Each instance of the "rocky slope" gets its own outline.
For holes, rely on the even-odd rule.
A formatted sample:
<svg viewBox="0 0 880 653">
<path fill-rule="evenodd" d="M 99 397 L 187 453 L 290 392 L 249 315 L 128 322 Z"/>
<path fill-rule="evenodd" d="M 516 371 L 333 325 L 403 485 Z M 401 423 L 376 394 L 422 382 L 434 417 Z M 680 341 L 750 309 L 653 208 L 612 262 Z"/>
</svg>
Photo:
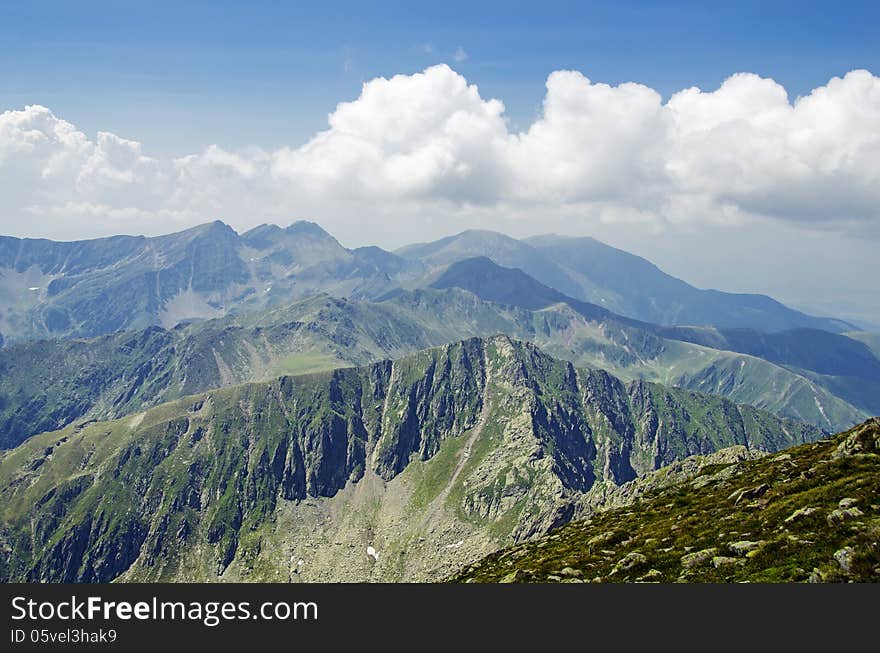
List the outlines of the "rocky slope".
<svg viewBox="0 0 880 653">
<path fill-rule="evenodd" d="M 529 345 L 502 336 L 471 340 L 372 365 L 234 387 L 185 398 L 121 420 L 74 424 L 60 431 L 38 435 L 0 457 L 0 578 L 6 581 L 211 580 L 421 580 L 438 578 L 494 549 L 547 531 L 575 516 L 593 487 L 621 484 L 680 459 L 734 445 L 770 451 L 822 436 L 817 429 L 722 399 L 642 382 L 626 384 L 600 370 L 579 370 Z"/>
<path fill-rule="evenodd" d="M 839 581 L 880 582 L 880 418 L 875 418 L 837 436 L 750 461 L 699 461 L 693 480 L 680 471 L 639 480 L 611 492 L 620 508 L 593 514 L 590 518 L 573 522 L 540 539 L 495 553 L 452 576 L 458 582 L 741 582 Z"/>
</svg>

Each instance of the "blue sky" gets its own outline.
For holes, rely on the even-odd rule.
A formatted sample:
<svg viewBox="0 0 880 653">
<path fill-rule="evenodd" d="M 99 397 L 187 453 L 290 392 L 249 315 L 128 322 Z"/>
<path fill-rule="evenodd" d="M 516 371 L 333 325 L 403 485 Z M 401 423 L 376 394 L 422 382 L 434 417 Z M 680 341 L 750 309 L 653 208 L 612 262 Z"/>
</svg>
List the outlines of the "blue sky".
<svg viewBox="0 0 880 653">
<path fill-rule="evenodd" d="M 53 2 L 0 0 L 0 233 L 70 240 L 122 233 L 164 233 L 219 218 L 241 231 L 263 222 L 315 219 L 348 246 L 375 244 L 390 248 L 471 228 L 493 229 L 519 237 L 546 232 L 593 236 L 638 254 L 698 286 L 768 293 L 804 309 L 880 324 L 880 260 L 876 255 L 880 232 L 880 3 L 874 2 L 364 2 Z"/>
<path fill-rule="evenodd" d="M 548 72 L 566 68 L 577 69 L 593 80 L 615 84 L 634 80 L 667 94 L 692 85 L 712 90 L 733 72 L 747 71 L 774 78 L 793 94 L 802 94 L 856 67 L 880 71 L 880 50 L 877 46 L 880 2 L 805 2 L 461 2 L 307 3 L 273 2 L 4 2 L 0 2 L 0 109 L 18 108 L 31 103 L 44 104 L 88 133 L 102 129 L 145 142 L 149 154 L 184 154 L 215 142 L 228 146 L 298 144 L 326 125 L 326 117 L 339 101 L 356 98 L 362 82 L 374 77 L 419 71 L 432 63 L 447 62 L 480 88 L 481 96 L 503 99 L 513 129 L 526 128 L 538 113 Z M 459 47 L 468 55 L 464 61 L 454 61 Z"/>
</svg>

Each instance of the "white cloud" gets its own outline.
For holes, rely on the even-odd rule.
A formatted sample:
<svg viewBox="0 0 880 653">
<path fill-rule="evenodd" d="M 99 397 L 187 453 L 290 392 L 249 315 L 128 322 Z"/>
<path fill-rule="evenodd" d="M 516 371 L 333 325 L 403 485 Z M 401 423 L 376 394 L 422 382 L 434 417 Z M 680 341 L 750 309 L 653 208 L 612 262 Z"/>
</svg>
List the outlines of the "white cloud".
<svg viewBox="0 0 880 653">
<path fill-rule="evenodd" d="M 468 56 L 467 52 L 462 48 L 464 47 L 459 46 L 454 53 L 453 58 L 456 63 L 461 63 L 467 60 Z"/>
<path fill-rule="evenodd" d="M 538 202 L 557 202 L 566 203 L 619 201 L 629 208 L 641 208 L 646 194 L 655 196 L 658 184 L 665 188 L 663 166 L 666 132 L 660 96 L 650 88 L 636 84 L 624 84 L 616 87 L 592 83 L 577 71 L 553 72 L 548 79 L 542 116 L 523 134 L 514 135 L 506 152 L 506 159 L 511 168 L 510 178 L 515 181 L 510 190 L 520 199 Z"/>
<path fill-rule="evenodd" d="M 359 98 L 339 104 L 329 116 L 328 127 L 301 146 L 283 146 L 271 151 L 254 148 L 233 152 L 216 145 L 177 160 L 152 159 L 143 145 L 103 131 L 92 138 L 42 106 L 0 113 L 0 232 L 83 235 L 139 230 L 152 233 L 218 217 L 241 229 L 265 221 L 309 217 L 355 236 L 377 239 L 376 232 L 395 230 L 404 239 L 429 232 L 446 233 L 479 217 L 483 226 L 522 232 L 512 225 L 544 216 L 579 224 L 636 223 L 657 227 L 772 219 L 880 234 L 880 79 L 865 71 L 854 71 L 792 101 L 779 83 L 750 74 L 733 75 L 716 90 L 684 89 L 665 102 L 655 90 L 633 82 L 614 86 L 593 82 L 577 71 L 556 71 L 549 76 L 541 115 L 525 132 L 510 131 L 501 100 L 482 98 L 478 88 L 446 65 L 438 65 L 416 74 L 374 79 L 364 84 Z"/>
<path fill-rule="evenodd" d="M 493 147 L 503 147 L 509 137 L 502 115 L 505 107 L 497 100 L 482 100 L 476 87 L 445 66 L 435 66 L 415 75 L 376 79 L 364 84 L 360 97 L 353 102 L 341 103 L 329 117 L 330 129 L 319 134 L 302 147 L 275 152 L 272 170 L 276 177 L 297 185 L 303 193 L 314 196 L 337 196 L 370 197 L 386 201 L 416 197 L 469 202 L 486 192 L 486 175 L 496 172 L 498 156 Z M 499 186 L 490 193 L 493 200 L 501 190 Z"/>
<path fill-rule="evenodd" d="M 666 159 L 675 192 L 704 196 L 731 203 L 743 211 L 795 220 L 877 222 L 880 212 L 880 87 L 880 80 L 866 71 L 852 71 L 790 104 L 784 89 L 771 80 L 743 74 L 733 76 L 712 94 L 689 88 L 672 97 L 666 107 L 673 122 L 674 147 Z"/>
</svg>

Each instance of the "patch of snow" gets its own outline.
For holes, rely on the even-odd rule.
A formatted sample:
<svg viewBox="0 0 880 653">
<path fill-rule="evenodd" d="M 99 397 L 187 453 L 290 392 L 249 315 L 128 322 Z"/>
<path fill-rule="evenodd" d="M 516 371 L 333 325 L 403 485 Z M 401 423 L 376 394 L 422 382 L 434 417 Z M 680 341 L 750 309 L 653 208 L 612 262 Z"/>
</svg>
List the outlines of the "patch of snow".
<svg viewBox="0 0 880 653">
<path fill-rule="evenodd" d="M 40 287 L 29 287 L 28 290 L 32 291 L 36 291 L 40 290 Z"/>
<path fill-rule="evenodd" d="M 367 556 L 372 558 L 376 562 L 378 562 L 379 554 L 377 550 L 372 546 L 367 546 L 366 550 Z"/>
<path fill-rule="evenodd" d="M 463 544 L 463 540 L 459 540 L 459 541 L 453 544 L 446 545 L 446 547 L 444 548 L 451 549 L 455 549 L 460 548 Z"/>
<path fill-rule="evenodd" d="M 831 423 L 826 414 L 823 406 L 819 400 L 818 396 L 814 396 L 814 400 L 817 407 L 820 412 L 825 420 L 830 424 Z"/>
</svg>

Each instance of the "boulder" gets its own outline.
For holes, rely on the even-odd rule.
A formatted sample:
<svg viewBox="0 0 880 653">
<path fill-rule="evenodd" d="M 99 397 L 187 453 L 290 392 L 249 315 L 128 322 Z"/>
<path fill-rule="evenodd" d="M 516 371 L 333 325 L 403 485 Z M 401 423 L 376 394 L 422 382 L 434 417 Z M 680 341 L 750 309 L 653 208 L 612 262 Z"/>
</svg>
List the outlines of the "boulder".
<svg viewBox="0 0 880 653">
<path fill-rule="evenodd" d="M 733 553 L 739 556 L 743 556 L 761 547 L 766 542 L 762 541 L 758 541 L 740 540 L 741 541 L 734 542 L 728 545 L 729 550 Z"/>
<path fill-rule="evenodd" d="M 714 557 L 717 552 L 717 547 L 710 547 L 702 550 L 687 554 L 681 557 L 681 562 L 682 566 L 688 569 L 706 564 L 708 562 Z"/>
</svg>

